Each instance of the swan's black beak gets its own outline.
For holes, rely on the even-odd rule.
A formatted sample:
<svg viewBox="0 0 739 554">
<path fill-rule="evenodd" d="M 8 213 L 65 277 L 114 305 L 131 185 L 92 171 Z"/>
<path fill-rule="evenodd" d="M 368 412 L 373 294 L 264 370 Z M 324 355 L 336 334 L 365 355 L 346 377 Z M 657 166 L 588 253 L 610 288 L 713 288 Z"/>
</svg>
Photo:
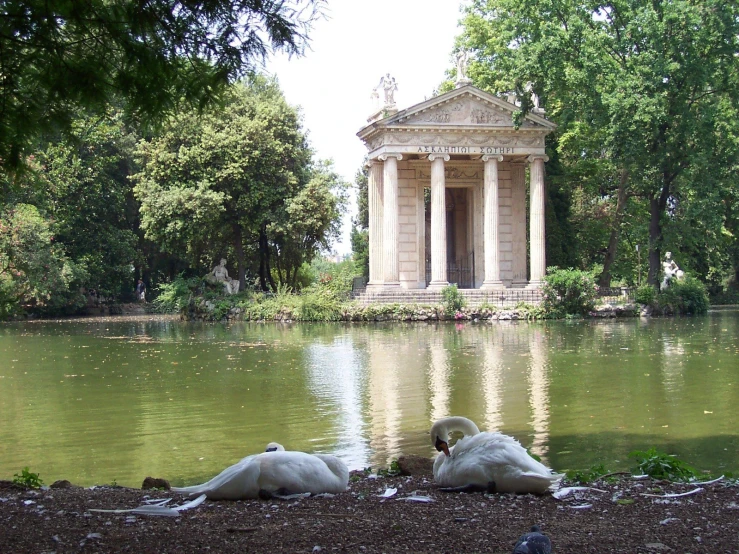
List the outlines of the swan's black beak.
<svg viewBox="0 0 739 554">
<path fill-rule="evenodd" d="M 273 452 L 277 451 L 277 447 L 271 447 L 266 449 L 266 452 Z"/>
<path fill-rule="evenodd" d="M 437 451 L 441 452 L 443 451 L 446 456 L 450 456 L 450 455 L 447 442 L 442 440 L 437 436 L 435 444 L 435 447 Z"/>
</svg>

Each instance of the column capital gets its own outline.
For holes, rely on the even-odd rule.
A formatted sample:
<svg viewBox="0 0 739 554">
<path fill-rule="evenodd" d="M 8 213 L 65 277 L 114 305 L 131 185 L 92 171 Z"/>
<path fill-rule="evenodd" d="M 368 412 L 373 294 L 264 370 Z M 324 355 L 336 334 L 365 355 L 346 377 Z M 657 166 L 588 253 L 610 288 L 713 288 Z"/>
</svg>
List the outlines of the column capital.
<svg viewBox="0 0 739 554">
<path fill-rule="evenodd" d="M 549 157 L 547 155 L 543 154 L 532 154 L 528 156 L 527 161 L 531 163 L 532 163 L 540 159 L 545 163 L 549 161 Z"/>
<path fill-rule="evenodd" d="M 377 159 L 368 159 L 364 162 L 363 167 L 368 168 L 369 168 L 373 165 L 380 164 L 380 161 Z"/>
<path fill-rule="evenodd" d="M 379 155 L 377 159 L 383 162 L 389 158 L 395 158 L 399 161 L 403 159 L 403 155 L 400 153 L 386 153 Z"/>
<path fill-rule="evenodd" d="M 500 154 L 486 154 L 482 156 L 482 162 L 486 162 L 490 160 L 495 160 L 499 162 L 503 162 L 504 156 Z"/>
<path fill-rule="evenodd" d="M 429 161 L 433 161 L 440 158 L 444 160 L 446 162 L 450 161 L 450 155 L 448 154 L 440 154 L 436 153 L 438 154 L 430 154 L 428 155 L 428 159 Z"/>
</svg>

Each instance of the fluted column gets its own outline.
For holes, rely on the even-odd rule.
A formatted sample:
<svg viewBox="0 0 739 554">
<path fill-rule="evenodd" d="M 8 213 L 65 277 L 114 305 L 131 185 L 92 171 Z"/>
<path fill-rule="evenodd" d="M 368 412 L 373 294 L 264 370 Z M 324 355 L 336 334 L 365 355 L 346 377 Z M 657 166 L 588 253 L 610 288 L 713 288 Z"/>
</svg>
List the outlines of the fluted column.
<svg viewBox="0 0 739 554">
<path fill-rule="evenodd" d="M 545 247 L 545 186 L 544 179 L 545 173 L 544 164 L 549 158 L 544 155 L 531 155 L 528 159 L 530 165 L 530 280 L 527 288 L 541 288 L 546 270 Z"/>
<path fill-rule="evenodd" d="M 368 287 L 381 286 L 384 277 L 383 272 L 383 184 L 383 164 L 376 160 L 368 161 L 369 168 L 368 181 L 369 243 L 369 278 Z"/>
<path fill-rule="evenodd" d="M 525 165 L 521 163 L 510 163 L 511 177 L 511 201 L 512 219 L 511 223 L 512 235 L 512 288 L 523 288 L 528 284 L 527 263 L 527 236 L 526 225 L 527 221 L 526 212 L 526 200 Z"/>
<path fill-rule="evenodd" d="M 384 162 L 383 169 L 383 220 L 382 247 L 384 251 L 383 262 L 383 287 L 399 287 L 398 238 L 399 225 L 398 220 L 398 175 L 397 162 L 403 158 L 401 154 L 392 153 L 379 156 L 380 160 Z"/>
<path fill-rule="evenodd" d="M 429 289 L 438 289 L 448 286 L 447 275 L 447 240 L 445 194 L 445 162 L 450 160 L 450 156 L 446 154 L 431 154 L 427 157 L 431 163 L 431 281 L 428 286 Z"/>
<path fill-rule="evenodd" d="M 494 289 L 505 288 L 500 278 L 499 213 L 499 193 L 498 162 L 503 161 L 503 155 L 484 155 L 482 158 L 484 162 L 484 259 L 485 279 L 480 289 Z"/>
</svg>

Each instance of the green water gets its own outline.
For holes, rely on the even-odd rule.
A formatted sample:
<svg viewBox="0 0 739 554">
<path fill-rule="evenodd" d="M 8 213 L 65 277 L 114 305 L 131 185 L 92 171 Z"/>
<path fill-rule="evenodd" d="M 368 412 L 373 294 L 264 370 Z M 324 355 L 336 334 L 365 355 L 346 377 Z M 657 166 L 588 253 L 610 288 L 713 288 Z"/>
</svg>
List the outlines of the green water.
<svg viewBox="0 0 739 554">
<path fill-rule="evenodd" d="M 726 310 L 695 318 L 582 322 L 349 325 L 339 324 L 197 324 L 162 318 L 118 318 L 0 324 L 0 479 L 9 479 L 27 465 L 47 483 L 63 478 L 82 485 L 113 483 L 137 487 L 147 475 L 167 478 L 175 485 L 201 481 L 274 440 L 299 451 L 336 453 L 353 468 L 384 466 L 403 453 L 432 456 L 427 430 L 437 417 L 465 414 L 483 428 L 513 435 L 557 470 L 585 467 L 602 461 L 611 469 L 629 468 L 628 452 L 653 446 L 678 455 L 702 470 L 738 471 L 739 371 L 739 310 Z"/>
</svg>

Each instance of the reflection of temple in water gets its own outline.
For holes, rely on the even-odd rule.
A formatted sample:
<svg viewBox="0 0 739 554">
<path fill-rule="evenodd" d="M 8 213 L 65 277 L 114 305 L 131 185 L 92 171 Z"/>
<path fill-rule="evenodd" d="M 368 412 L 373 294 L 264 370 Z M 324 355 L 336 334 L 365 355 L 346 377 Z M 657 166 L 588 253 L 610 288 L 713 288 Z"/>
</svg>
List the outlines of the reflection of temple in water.
<svg viewBox="0 0 739 554">
<path fill-rule="evenodd" d="M 513 435 L 539 456 L 547 457 L 549 435 L 549 389 L 547 335 L 540 327 L 502 324 L 493 326 L 466 326 L 460 331 L 445 325 L 434 327 L 412 327 L 393 336 L 390 341 L 376 340 L 377 334 L 371 334 L 367 344 L 368 399 L 367 428 L 376 464 L 384 465 L 401 454 L 412 453 L 426 455 L 433 453 L 427 433 L 433 421 L 449 415 L 464 415 L 477 423 L 481 430 L 497 431 Z"/>
</svg>

